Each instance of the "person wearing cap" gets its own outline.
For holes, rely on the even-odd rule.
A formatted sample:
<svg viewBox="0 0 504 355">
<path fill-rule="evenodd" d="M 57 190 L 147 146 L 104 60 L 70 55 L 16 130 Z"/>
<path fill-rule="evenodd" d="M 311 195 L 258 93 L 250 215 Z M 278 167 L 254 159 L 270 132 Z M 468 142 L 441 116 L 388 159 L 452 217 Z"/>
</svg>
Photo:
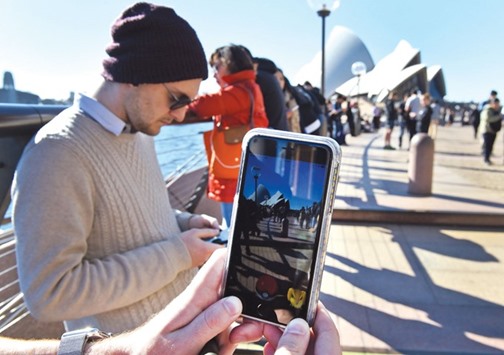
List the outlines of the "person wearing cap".
<svg viewBox="0 0 504 355">
<path fill-rule="evenodd" d="M 497 99 L 498 97 L 498 92 L 495 90 L 491 90 L 488 99 L 485 100 L 481 102 L 478 106 L 476 116 L 473 122 L 473 126 L 475 131 L 475 138 L 477 138 L 477 133 L 480 131 L 485 131 L 485 127 L 480 128 L 481 118 L 481 114 L 484 108 L 493 100 Z M 481 147 L 482 153 L 484 156 L 485 152 L 485 140 L 482 133 L 481 138 Z"/>
<path fill-rule="evenodd" d="M 491 90 L 490 94 L 489 95 L 488 99 L 485 100 L 481 102 L 480 103 L 478 107 L 479 111 L 481 112 L 485 106 L 489 104 L 491 100 L 493 100 L 497 98 L 498 96 L 498 92 L 495 90 Z"/>
<path fill-rule="evenodd" d="M 483 150 L 484 162 L 488 165 L 492 165 L 490 158 L 492 154 L 494 145 L 496 139 L 497 133 L 501 130 L 502 124 L 502 120 L 500 100 L 496 97 L 489 100 L 489 103 L 484 106 L 481 115 L 481 120 L 479 129 L 481 130 L 482 136 L 484 142 L 483 146 Z"/>
<path fill-rule="evenodd" d="M 89 326 L 115 333 L 135 328 L 157 313 L 185 289 L 201 266 L 219 246 L 202 240 L 218 235 L 218 221 L 212 217 L 179 212 L 171 207 L 155 152 L 153 138 L 163 126 L 184 119 L 186 107 L 197 94 L 201 81 L 207 78 L 208 70 L 203 48 L 193 28 L 170 8 L 144 3 L 137 3 L 124 11 L 112 26 L 112 43 L 105 49 L 108 56 L 103 62 L 103 81 L 92 95 L 80 95 L 73 106 L 67 109 L 42 128 L 28 144 L 17 168 L 12 187 L 13 207 L 13 224 L 17 239 L 16 252 L 20 286 L 28 309 L 35 318 L 44 321 L 64 321 L 67 331 Z"/>
</svg>

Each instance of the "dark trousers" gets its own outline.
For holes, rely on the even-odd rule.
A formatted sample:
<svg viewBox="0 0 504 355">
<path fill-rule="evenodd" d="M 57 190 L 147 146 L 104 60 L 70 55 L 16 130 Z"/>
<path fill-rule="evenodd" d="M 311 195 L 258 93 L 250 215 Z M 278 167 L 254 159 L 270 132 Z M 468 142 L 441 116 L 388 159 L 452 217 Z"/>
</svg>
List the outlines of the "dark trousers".
<svg viewBox="0 0 504 355">
<path fill-rule="evenodd" d="M 474 130 L 474 138 L 477 139 L 477 135 L 480 122 L 480 118 L 478 117 L 479 118 L 474 118 L 474 121 L 472 123 Z"/>
<path fill-rule="evenodd" d="M 330 137 L 337 141 L 340 144 L 346 144 L 346 142 L 343 124 L 342 124 L 340 115 L 333 115 L 329 117 L 330 122 L 331 122 L 329 130 L 330 128 Z"/>
<path fill-rule="evenodd" d="M 403 136 L 405 132 L 406 128 L 406 119 L 405 119 L 401 117 L 399 120 L 399 142 L 398 146 L 401 147 L 402 147 Z"/>
<path fill-rule="evenodd" d="M 415 119 L 409 119 L 407 122 L 407 129 L 409 133 L 409 139 L 410 141 L 417 132 L 417 124 Z"/>
<path fill-rule="evenodd" d="M 379 130 L 381 123 L 381 116 L 374 116 L 372 121 L 374 130 L 377 131 Z"/>
<path fill-rule="evenodd" d="M 489 161 L 491 155 L 493 150 L 494 143 L 496 139 L 496 133 L 483 133 L 484 147 L 484 157 L 485 161 Z"/>
</svg>

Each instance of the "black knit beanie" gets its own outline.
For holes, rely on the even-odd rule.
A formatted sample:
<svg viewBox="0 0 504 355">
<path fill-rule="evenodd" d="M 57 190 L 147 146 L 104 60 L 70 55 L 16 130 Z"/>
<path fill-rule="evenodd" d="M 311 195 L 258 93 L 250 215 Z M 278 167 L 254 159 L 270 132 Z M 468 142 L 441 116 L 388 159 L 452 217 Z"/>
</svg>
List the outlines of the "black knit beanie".
<svg viewBox="0 0 504 355">
<path fill-rule="evenodd" d="M 105 49 L 109 57 L 103 61 L 104 70 L 102 75 L 106 80 L 123 83 L 136 84 L 173 82 L 200 78 L 204 81 L 208 76 L 208 70 L 204 50 L 193 28 L 183 19 L 177 15 L 173 9 L 146 3 L 137 3 L 123 12 L 113 25 L 111 30 L 113 42 Z"/>
</svg>

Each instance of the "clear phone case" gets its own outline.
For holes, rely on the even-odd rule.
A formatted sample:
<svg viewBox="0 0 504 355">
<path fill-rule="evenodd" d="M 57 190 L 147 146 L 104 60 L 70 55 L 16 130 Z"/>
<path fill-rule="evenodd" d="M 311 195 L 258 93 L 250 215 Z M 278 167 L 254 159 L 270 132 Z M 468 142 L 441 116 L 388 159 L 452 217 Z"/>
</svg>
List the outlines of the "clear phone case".
<svg viewBox="0 0 504 355">
<path fill-rule="evenodd" d="M 322 277 L 341 159 L 341 148 L 332 138 L 268 129 L 257 128 L 248 132 L 243 141 L 240 171 L 229 232 L 227 263 L 221 296 L 233 295 L 240 298 L 244 306 L 243 316 L 279 326 L 285 326 L 292 318 L 303 317 L 311 326 L 315 316 Z"/>
</svg>

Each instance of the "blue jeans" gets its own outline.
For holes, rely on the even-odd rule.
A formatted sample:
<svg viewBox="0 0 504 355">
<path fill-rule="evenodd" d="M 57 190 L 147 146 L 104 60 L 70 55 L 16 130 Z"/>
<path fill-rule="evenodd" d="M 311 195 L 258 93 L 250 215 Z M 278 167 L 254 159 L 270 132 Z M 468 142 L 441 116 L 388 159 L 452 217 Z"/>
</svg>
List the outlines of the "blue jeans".
<svg viewBox="0 0 504 355">
<path fill-rule="evenodd" d="M 230 227 L 232 211 L 233 207 L 233 203 L 229 203 L 221 202 L 221 206 L 222 220 L 221 226 L 223 226 L 225 220 L 226 226 L 228 229 Z"/>
<path fill-rule="evenodd" d="M 487 162 L 489 161 L 492 153 L 494 144 L 496 139 L 496 133 L 489 133 L 485 132 L 487 133 L 483 133 L 484 147 L 484 161 Z"/>
<path fill-rule="evenodd" d="M 399 147 L 402 147 L 403 136 L 406 130 L 406 121 L 405 119 L 401 117 L 399 120 Z"/>
</svg>

